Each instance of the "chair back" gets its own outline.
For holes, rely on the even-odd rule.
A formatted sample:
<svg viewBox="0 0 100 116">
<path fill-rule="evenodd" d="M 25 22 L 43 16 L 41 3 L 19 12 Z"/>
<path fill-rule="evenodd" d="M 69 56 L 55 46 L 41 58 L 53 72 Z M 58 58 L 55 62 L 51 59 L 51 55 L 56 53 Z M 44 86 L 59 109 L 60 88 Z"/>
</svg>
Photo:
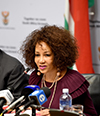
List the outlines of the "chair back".
<svg viewBox="0 0 100 116">
<path fill-rule="evenodd" d="M 100 74 L 82 74 L 90 84 L 89 88 L 88 89 L 93 102 L 95 108 L 98 114 L 100 115 Z"/>
</svg>

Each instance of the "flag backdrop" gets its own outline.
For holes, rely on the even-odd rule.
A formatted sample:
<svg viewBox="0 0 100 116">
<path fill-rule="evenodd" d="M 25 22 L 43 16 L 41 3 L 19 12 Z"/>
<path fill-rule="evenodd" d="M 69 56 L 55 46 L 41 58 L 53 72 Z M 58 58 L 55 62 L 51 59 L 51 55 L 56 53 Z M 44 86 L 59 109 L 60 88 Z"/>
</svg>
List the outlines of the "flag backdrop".
<svg viewBox="0 0 100 116">
<path fill-rule="evenodd" d="M 77 40 L 79 48 L 79 56 L 78 60 L 77 60 L 74 68 L 76 68 L 79 72 L 83 74 L 84 73 L 94 73 L 93 67 L 92 65 L 92 61 L 91 46 L 90 35 L 89 24 L 88 7 L 88 0 L 66 0 L 65 13 L 65 28 L 70 30 Z"/>
</svg>

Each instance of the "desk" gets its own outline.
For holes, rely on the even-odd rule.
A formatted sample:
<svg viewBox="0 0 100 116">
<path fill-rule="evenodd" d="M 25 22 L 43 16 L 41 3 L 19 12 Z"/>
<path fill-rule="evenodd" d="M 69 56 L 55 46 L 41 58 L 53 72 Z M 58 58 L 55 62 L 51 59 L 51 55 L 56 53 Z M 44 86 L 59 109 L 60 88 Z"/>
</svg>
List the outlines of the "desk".
<svg viewBox="0 0 100 116">
<path fill-rule="evenodd" d="M 67 116 L 65 115 L 70 116 L 80 116 L 78 115 L 80 114 L 69 111 L 63 111 L 56 109 L 50 109 L 50 115 L 53 116 Z M 23 115 L 21 116 L 32 116 L 32 110 L 27 110 L 23 113 L 20 113 L 20 116 Z M 15 113 L 10 113 L 8 114 L 4 114 L 4 116 L 15 116 Z M 36 116 L 41 116 L 38 114 L 36 114 Z M 36 112 L 37 112 L 37 111 L 36 110 Z M 25 114 L 26 114 L 27 115 L 25 115 Z"/>
</svg>

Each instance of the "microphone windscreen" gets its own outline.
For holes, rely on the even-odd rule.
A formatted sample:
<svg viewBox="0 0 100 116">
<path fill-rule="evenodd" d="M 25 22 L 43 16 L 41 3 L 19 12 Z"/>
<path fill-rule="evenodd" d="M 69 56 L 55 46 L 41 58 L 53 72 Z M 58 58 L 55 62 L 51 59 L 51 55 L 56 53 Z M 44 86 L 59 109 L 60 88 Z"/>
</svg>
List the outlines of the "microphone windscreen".
<svg viewBox="0 0 100 116">
<path fill-rule="evenodd" d="M 51 95 L 51 92 L 49 88 L 47 87 L 43 87 L 39 90 L 43 90 L 47 98 Z"/>
<path fill-rule="evenodd" d="M 3 105 L 7 102 L 6 99 L 2 98 L 0 98 L 0 107 L 1 109 Z"/>
<path fill-rule="evenodd" d="M 24 88 L 21 94 L 22 95 L 27 96 L 33 92 L 33 90 L 32 89 Z"/>
<path fill-rule="evenodd" d="M 21 95 L 27 96 L 33 92 L 34 91 L 39 89 L 41 88 L 37 85 L 29 85 L 25 87 L 22 91 Z"/>
</svg>

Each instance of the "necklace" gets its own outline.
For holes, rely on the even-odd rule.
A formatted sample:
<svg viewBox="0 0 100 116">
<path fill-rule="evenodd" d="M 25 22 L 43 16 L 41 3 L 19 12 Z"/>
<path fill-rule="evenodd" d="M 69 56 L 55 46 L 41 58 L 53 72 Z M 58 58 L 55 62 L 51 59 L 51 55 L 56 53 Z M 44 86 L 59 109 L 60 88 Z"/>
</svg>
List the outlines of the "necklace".
<svg viewBox="0 0 100 116">
<path fill-rule="evenodd" d="M 48 109 L 49 108 L 50 108 L 55 94 L 57 84 L 57 80 L 58 76 L 57 75 L 51 86 L 47 88 L 51 89 L 53 87 L 54 83 L 55 83 L 55 84 L 52 96 L 50 101 Z M 45 82 L 44 78 L 42 78 L 41 87 L 43 87 L 43 83 L 45 87 L 47 87 Z"/>
<path fill-rule="evenodd" d="M 47 88 L 51 89 L 52 88 L 58 77 L 57 75 L 55 79 L 53 82 L 50 87 Z M 43 83 L 45 87 L 47 87 L 45 81 L 45 75 L 43 75 Z"/>
</svg>

